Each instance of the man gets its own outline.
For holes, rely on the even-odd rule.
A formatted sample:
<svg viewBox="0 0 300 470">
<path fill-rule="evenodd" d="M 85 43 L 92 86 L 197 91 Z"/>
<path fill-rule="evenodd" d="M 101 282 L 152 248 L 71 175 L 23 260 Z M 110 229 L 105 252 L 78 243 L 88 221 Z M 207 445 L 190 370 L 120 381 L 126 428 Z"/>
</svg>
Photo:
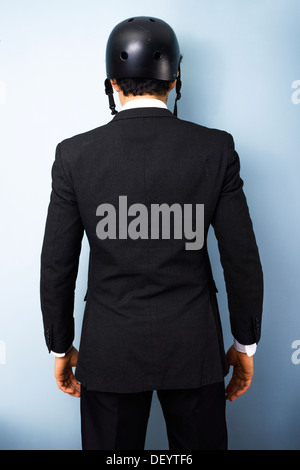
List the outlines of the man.
<svg viewBox="0 0 300 470">
<path fill-rule="evenodd" d="M 225 414 L 225 399 L 232 401 L 249 389 L 253 373 L 253 355 L 260 337 L 263 289 L 262 271 L 256 242 L 239 172 L 239 161 L 231 135 L 223 131 L 209 129 L 177 118 L 177 107 L 181 86 L 180 68 L 181 56 L 176 35 L 170 26 L 158 18 L 136 17 L 123 21 L 114 28 L 108 40 L 106 55 L 107 77 L 105 84 L 113 119 L 107 124 L 91 131 L 65 140 L 58 145 L 52 172 L 52 190 L 43 245 L 41 267 L 41 300 L 47 346 L 55 355 L 55 375 L 59 388 L 73 396 L 81 396 L 82 449 L 143 449 L 153 390 L 157 391 L 166 422 L 170 450 L 227 449 L 227 434 Z M 209 225 L 215 229 L 225 278 L 234 344 L 225 356 L 215 287 L 206 246 Z M 79 353 L 72 345 L 74 337 L 73 307 L 75 287 L 82 237 L 85 230 L 90 246 L 88 287 Z M 166 107 L 169 94 L 176 87 L 174 115 Z M 122 111 L 116 112 L 112 88 L 119 93 Z M 225 392 L 224 379 L 231 364 L 233 374 Z M 76 379 L 71 368 L 76 367 Z"/>
</svg>

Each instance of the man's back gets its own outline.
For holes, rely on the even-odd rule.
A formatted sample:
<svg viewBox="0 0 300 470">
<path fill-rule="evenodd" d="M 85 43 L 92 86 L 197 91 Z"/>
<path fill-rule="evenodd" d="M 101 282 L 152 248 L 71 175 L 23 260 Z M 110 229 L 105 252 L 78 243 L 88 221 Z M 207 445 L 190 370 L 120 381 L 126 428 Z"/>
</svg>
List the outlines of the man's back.
<svg viewBox="0 0 300 470">
<path fill-rule="evenodd" d="M 122 111 L 107 125 L 64 141 L 58 147 L 53 172 L 52 217 L 44 244 L 42 286 L 46 330 L 49 329 L 49 348 L 53 342 L 61 349 L 71 342 L 72 304 L 82 234 L 85 229 L 90 245 L 90 260 L 87 298 L 76 378 L 83 384 L 104 391 L 131 392 L 156 389 L 192 388 L 222 380 L 227 371 L 214 284 L 206 248 L 208 226 L 213 223 L 218 239 L 228 295 L 233 334 L 241 343 L 250 344 L 258 340 L 262 289 L 261 269 L 257 249 L 239 174 L 239 159 L 234 150 L 232 137 L 225 132 L 210 129 L 178 119 L 166 109 L 142 108 Z M 50 320 L 54 308 L 64 310 L 59 331 L 54 331 Z M 62 270 L 52 269 L 54 252 L 58 253 Z M 52 301 L 54 295 L 56 299 L 55 307 Z"/>
</svg>

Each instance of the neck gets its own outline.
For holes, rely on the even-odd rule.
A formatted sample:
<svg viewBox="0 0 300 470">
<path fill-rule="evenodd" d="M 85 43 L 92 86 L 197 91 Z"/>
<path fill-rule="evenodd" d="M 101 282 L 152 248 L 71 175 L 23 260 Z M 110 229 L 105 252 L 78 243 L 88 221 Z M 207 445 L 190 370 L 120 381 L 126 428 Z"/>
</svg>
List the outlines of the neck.
<svg viewBox="0 0 300 470">
<path fill-rule="evenodd" d="M 168 95 L 164 96 L 151 95 L 147 94 L 143 95 L 135 96 L 132 95 L 126 96 L 121 92 L 119 92 L 119 97 L 121 105 L 123 106 L 127 103 L 134 100 L 143 99 L 156 99 L 161 101 L 167 105 Z"/>
</svg>

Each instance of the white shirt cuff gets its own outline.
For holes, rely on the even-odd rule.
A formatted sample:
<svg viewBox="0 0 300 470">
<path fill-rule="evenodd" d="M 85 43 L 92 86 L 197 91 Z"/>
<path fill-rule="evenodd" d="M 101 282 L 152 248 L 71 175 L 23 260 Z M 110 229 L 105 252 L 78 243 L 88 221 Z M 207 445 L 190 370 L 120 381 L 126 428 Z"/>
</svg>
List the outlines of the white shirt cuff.
<svg viewBox="0 0 300 470">
<path fill-rule="evenodd" d="M 56 357 L 63 357 L 72 349 L 73 345 L 72 344 L 65 353 L 57 353 L 53 351 L 51 351 L 51 354 Z"/>
<path fill-rule="evenodd" d="M 240 352 L 245 353 L 250 357 L 254 355 L 256 351 L 257 347 L 257 344 L 255 343 L 250 345 L 246 345 L 240 344 L 235 338 L 234 341 L 234 346 L 236 350 Z"/>
</svg>

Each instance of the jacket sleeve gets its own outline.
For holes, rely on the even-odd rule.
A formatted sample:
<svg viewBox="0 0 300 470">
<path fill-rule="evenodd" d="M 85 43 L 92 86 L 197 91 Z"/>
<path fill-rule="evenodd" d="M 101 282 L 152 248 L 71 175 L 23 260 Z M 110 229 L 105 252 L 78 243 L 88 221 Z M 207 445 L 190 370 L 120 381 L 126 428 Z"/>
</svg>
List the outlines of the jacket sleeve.
<svg viewBox="0 0 300 470">
<path fill-rule="evenodd" d="M 45 339 L 49 352 L 52 350 L 58 353 L 66 352 L 74 340 L 74 320 L 73 315 L 75 287 L 78 269 L 82 238 L 84 231 L 73 188 L 66 176 L 63 165 L 59 144 L 56 150 L 55 160 L 52 169 L 52 188 L 48 210 L 41 256 L 41 268 L 40 285 L 41 307 L 43 319 Z"/>
<path fill-rule="evenodd" d="M 259 342 L 261 334 L 261 327 L 263 296 L 263 274 L 258 249 L 246 199 L 243 189 L 243 181 L 240 177 L 240 164 L 239 157 L 235 150 L 232 136 L 228 134 L 227 153 L 228 157 L 226 170 L 222 189 L 217 206 L 212 219 L 212 223 L 218 244 L 221 262 L 223 269 L 228 301 L 228 306 L 230 317 L 231 330 L 234 337 L 239 343 L 246 345 Z"/>
</svg>

